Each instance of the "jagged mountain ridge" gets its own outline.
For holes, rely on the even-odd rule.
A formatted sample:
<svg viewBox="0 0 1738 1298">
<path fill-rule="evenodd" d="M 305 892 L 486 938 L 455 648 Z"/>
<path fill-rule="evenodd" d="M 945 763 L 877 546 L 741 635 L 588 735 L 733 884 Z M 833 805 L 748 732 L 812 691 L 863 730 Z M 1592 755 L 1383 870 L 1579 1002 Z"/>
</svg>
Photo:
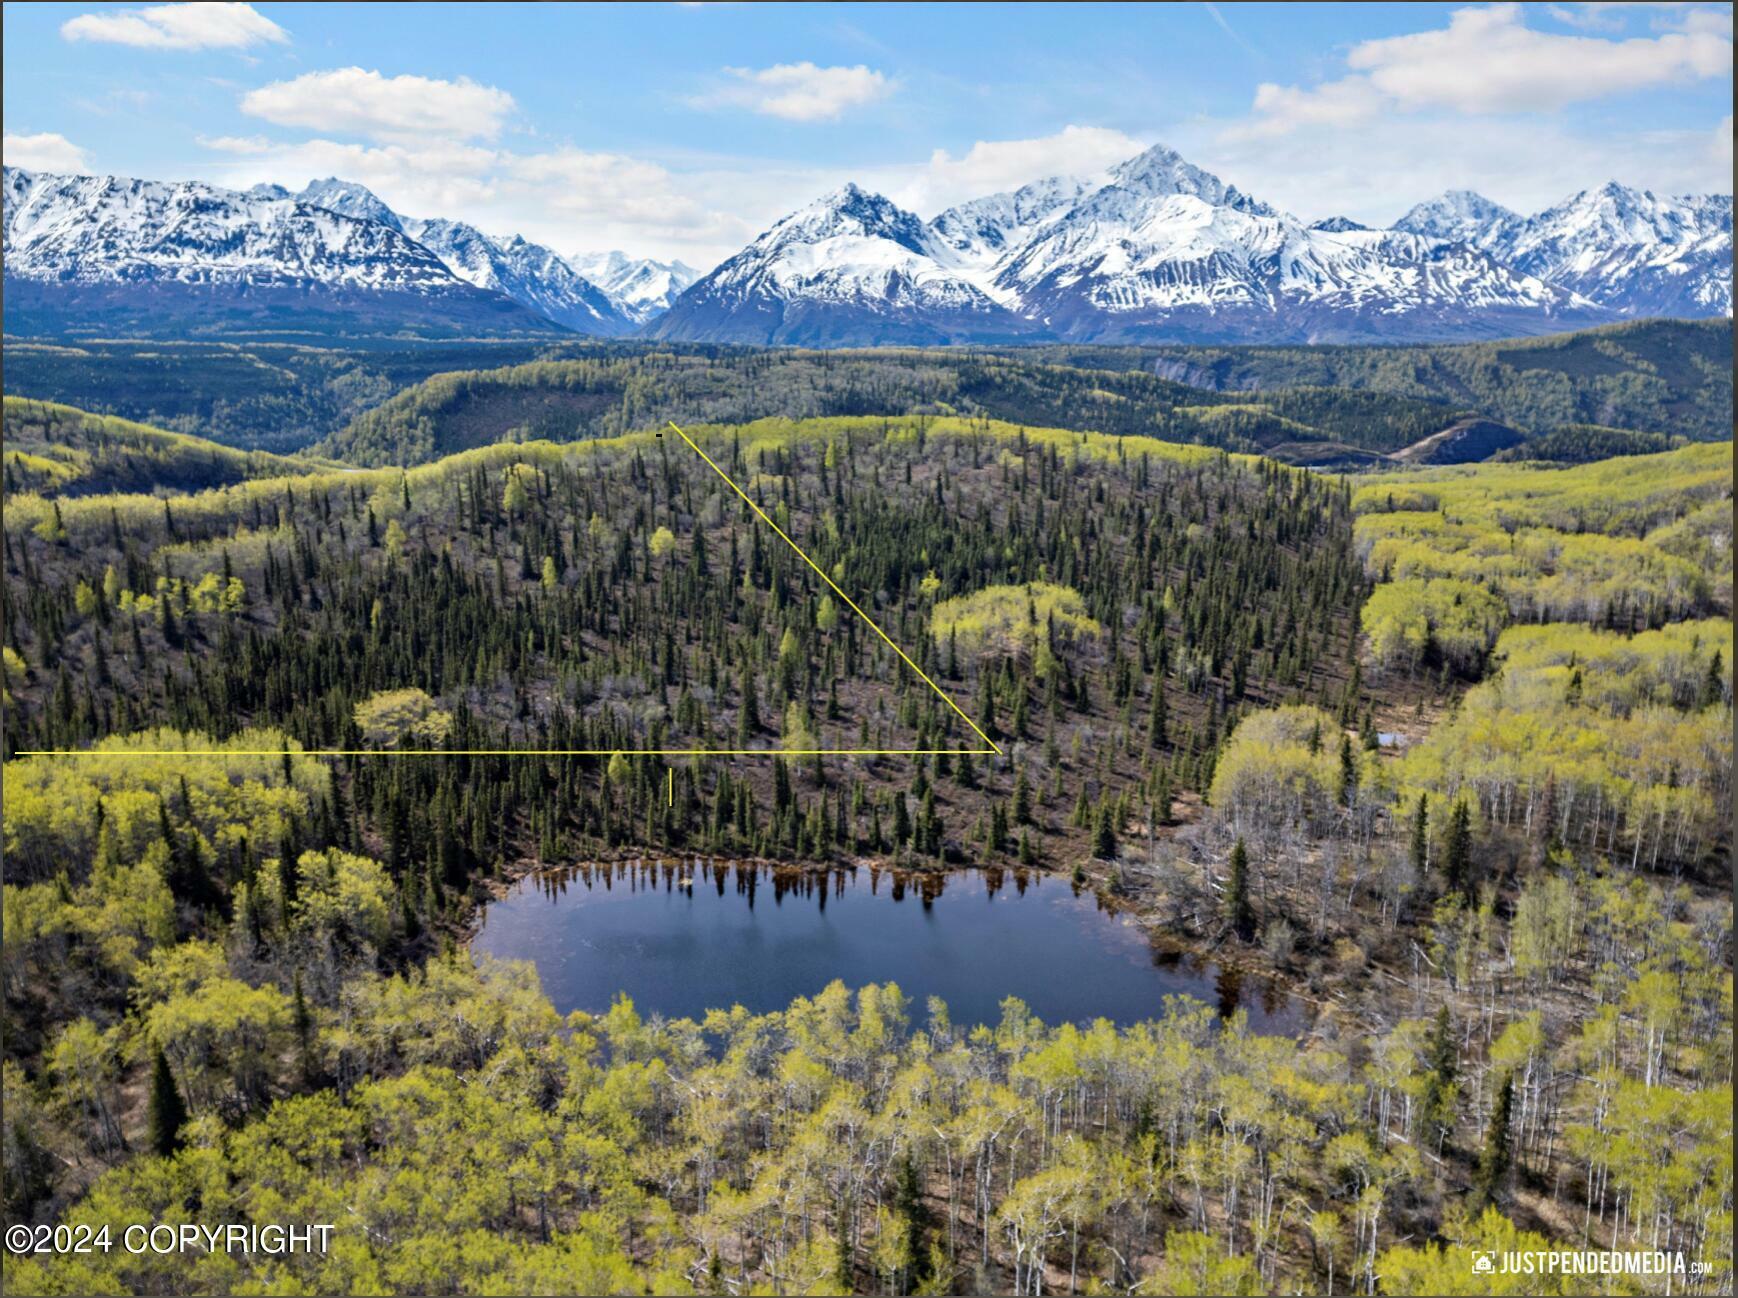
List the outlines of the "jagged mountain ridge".
<svg viewBox="0 0 1738 1298">
<path fill-rule="evenodd" d="M 560 328 L 594 335 L 813 345 L 1081 342 L 1381 342 L 1452 341 L 1554 332 L 1645 316 L 1731 316 L 1731 198 L 1722 194 L 1665 198 L 1612 183 L 1525 218 L 1473 192 L 1457 189 L 1415 207 L 1385 231 L 1335 217 L 1307 224 L 1227 184 L 1160 145 L 1093 177 L 1048 179 L 960 204 L 928 221 L 850 183 L 786 217 L 708 274 L 615 252 L 569 258 L 517 236 L 499 238 L 459 221 L 404 219 L 364 186 L 330 177 L 295 193 L 273 184 L 238 192 L 207 185 L 6 171 L 7 327 L 53 333 L 65 319 L 173 329 L 248 320 L 343 331 L 353 317 L 390 330 L 498 333 Z"/>
<path fill-rule="evenodd" d="M 1452 191 L 1410 210 L 1395 227 L 1438 240 L 1465 242 L 1520 270 L 1576 293 L 1625 317 L 1732 315 L 1732 201 L 1729 195 L 1692 195 L 1665 197 L 1612 182 L 1593 190 L 1582 191 L 1530 217 L 1523 217 L 1470 191 Z"/>
<path fill-rule="evenodd" d="M 482 291 L 456 277 L 432 251 L 385 222 L 348 216 L 266 186 L 244 193 L 196 182 L 165 183 L 115 177 L 36 173 L 8 167 L 4 173 L 5 324 L 8 332 L 188 336 L 241 329 L 293 333 L 388 332 L 422 337 L 524 335 L 550 330 L 544 319 L 503 295 Z"/>
<path fill-rule="evenodd" d="M 1414 209 L 1388 230 L 1373 230 L 1339 216 L 1306 225 L 1157 145 L 1097 177 L 1051 179 L 953 207 L 926 223 L 883 198 L 849 185 L 787 217 L 694 286 L 649 331 L 656 337 L 702 341 L 828 343 L 978 340 L 1011 332 L 1085 342 L 1221 341 L 1270 343 L 1452 341 L 1555 332 L 1647 315 L 1730 315 L 1731 199 L 1723 196 L 1629 202 L 1626 222 L 1603 210 L 1615 185 L 1526 219 L 1470 191 L 1453 191 Z M 862 337 L 865 318 L 883 330 L 881 337 Z"/>
<path fill-rule="evenodd" d="M 478 288 L 504 294 L 555 323 L 582 333 L 613 336 L 631 332 L 637 322 L 622 311 L 612 297 L 588 280 L 553 250 L 516 236 L 506 239 L 493 238 L 468 223 L 436 219 L 408 222 L 406 231 L 436 254 L 454 275 Z"/>
<path fill-rule="evenodd" d="M 823 345 L 1002 343 L 1042 336 L 1043 327 L 1008 310 L 954 264 L 953 250 L 920 219 L 884 198 L 849 183 L 782 219 L 742 251 L 688 288 L 667 313 L 652 322 L 649 332 L 659 338 L 724 340 L 768 344 Z"/>
<path fill-rule="evenodd" d="M 633 258 L 618 250 L 579 256 L 566 259 L 569 265 L 610 297 L 617 309 L 642 325 L 668 309 L 680 295 L 701 273 L 677 259 L 665 262 L 647 258 Z"/>
<path fill-rule="evenodd" d="M 95 324 L 97 318 L 147 322 L 159 310 L 171 332 L 200 331 L 201 316 L 221 325 L 243 320 L 329 328 L 352 315 L 372 325 L 431 332 L 536 333 L 554 327 L 612 337 L 630 332 L 638 322 L 552 250 L 517 236 L 497 239 L 463 222 L 405 220 L 364 186 L 331 178 L 313 182 L 297 194 L 272 184 L 240 192 L 196 182 L 154 182 L 115 177 L 61 176 L 7 167 L 5 174 L 5 242 L 8 320 L 26 328 L 37 320 Z"/>
</svg>

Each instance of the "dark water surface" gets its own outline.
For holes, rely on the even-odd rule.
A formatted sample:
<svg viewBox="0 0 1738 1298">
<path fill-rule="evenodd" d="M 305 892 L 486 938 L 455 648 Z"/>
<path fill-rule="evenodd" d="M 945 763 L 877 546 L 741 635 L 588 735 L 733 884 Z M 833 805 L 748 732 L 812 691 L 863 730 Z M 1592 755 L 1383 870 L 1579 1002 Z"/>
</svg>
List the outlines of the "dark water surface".
<svg viewBox="0 0 1738 1298">
<path fill-rule="evenodd" d="M 487 908 L 474 951 L 535 962 L 544 990 L 560 1011 L 605 1011 L 619 991 L 629 994 L 642 1014 L 700 1018 L 708 1008 L 742 1005 L 758 1013 L 784 1008 L 797 996 L 812 996 L 836 978 L 850 986 L 893 981 L 912 999 L 914 1019 L 921 1023 L 927 996 L 941 996 L 956 1024 L 999 1021 L 1001 999 L 1016 995 L 1049 1024 L 1107 1018 L 1122 1025 L 1162 1015 L 1164 997 L 1186 993 L 1228 1014 L 1242 1007 L 1256 1032 L 1298 1034 L 1305 1019 L 1292 999 L 1257 980 L 1157 951 L 1131 919 L 1104 910 L 1093 895 L 1055 876 L 1011 870 L 970 870 L 936 874 L 902 874 L 865 868 L 827 872 L 775 871 L 765 866 L 670 861 L 581 867 L 529 877 Z"/>
</svg>

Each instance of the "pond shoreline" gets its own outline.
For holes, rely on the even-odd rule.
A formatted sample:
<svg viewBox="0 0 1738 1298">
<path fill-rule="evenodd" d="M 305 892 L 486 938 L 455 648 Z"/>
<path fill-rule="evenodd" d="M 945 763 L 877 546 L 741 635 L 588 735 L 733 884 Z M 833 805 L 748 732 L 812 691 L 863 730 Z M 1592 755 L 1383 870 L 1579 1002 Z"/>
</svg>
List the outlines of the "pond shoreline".
<svg viewBox="0 0 1738 1298">
<path fill-rule="evenodd" d="M 861 890 L 899 902 L 908 888 L 926 906 L 955 891 L 969 877 L 988 884 L 992 898 L 1008 883 L 1022 898 L 1029 886 L 1049 884 L 1053 901 L 1064 884 L 1070 899 L 1090 898 L 1095 912 L 1123 922 L 1141 941 L 1158 978 L 1209 980 L 1209 986 L 1186 993 L 1227 1013 L 1226 1002 L 1250 1008 L 1252 1020 L 1290 1021 L 1282 1030 L 1295 1037 L 1309 1036 L 1326 1001 L 1299 988 L 1296 979 L 1261 958 L 1261 950 L 1228 952 L 1223 943 L 1184 929 L 1158 926 L 1136 898 L 1119 894 L 1100 879 L 1043 867 L 950 865 L 923 869 L 896 865 L 883 858 L 865 858 L 817 865 L 749 856 L 625 850 L 558 865 L 526 861 L 476 884 L 460 923 L 449 927 L 449 937 L 479 955 L 477 943 L 490 909 L 521 895 L 531 880 L 546 879 L 552 902 L 572 883 L 592 884 L 631 875 L 629 891 L 686 892 L 693 897 L 701 875 L 723 895 L 726 881 L 720 871 L 736 873 L 738 892 L 744 890 L 739 872 L 748 871 L 775 887 L 775 902 L 789 896 L 782 884 L 798 886 L 828 878 L 842 881 L 833 895 Z M 1120 941 L 1088 941 L 1096 954 L 1113 957 Z M 848 983 L 871 981 L 841 967 L 837 975 Z M 884 881 L 892 883 L 891 893 L 879 892 Z M 511 957 L 538 959 L 531 951 Z M 751 909 L 755 885 L 747 885 Z M 728 1003 L 729 995 L 720 989 L 720 1003 Z"/>
</svg>

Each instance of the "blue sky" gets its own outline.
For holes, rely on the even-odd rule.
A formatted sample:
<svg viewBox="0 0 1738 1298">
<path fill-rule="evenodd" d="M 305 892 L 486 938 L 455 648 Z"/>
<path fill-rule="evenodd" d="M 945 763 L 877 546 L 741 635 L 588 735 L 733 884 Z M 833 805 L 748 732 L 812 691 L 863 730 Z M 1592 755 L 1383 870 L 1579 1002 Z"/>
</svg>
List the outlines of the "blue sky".
<svg viewBox="0 0 1738 1298">
<path fill-rule="evenodd" d="M 790 209 L 850 178 L 928 216 L 951 203 L 1062 171 L 1091 172 L 1160 141 L 1251 193 L 1312 219 L 1337 213 L 1379 224 L 1446 188 L 1472 188 L 1525 211 L 1613 178 L 1667 192 L 1731 190 L 1732 9 L 1706 5 L 1222 5 L 515 5 L 303 4 L 146 6 L 6 5 L 4 59 L 5 158 L 10 164 L 244 185 L 336 174 L 366 184 L 407 215 L 456 217 L 577 252 L 611 247 L 709 266 Z"/>
</svg>

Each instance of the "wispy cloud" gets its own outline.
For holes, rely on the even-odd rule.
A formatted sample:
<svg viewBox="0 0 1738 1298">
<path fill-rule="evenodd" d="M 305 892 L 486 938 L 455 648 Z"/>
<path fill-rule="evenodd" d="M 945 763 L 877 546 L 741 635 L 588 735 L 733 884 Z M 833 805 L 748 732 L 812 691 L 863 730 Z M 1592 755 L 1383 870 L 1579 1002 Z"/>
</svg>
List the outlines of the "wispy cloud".
<svg viewBox="0 0 1738 1298">
<path fill-rule="evenodd" d="M 217 172 L 221 182 L 243 188 L 266 181 L 297 188 L 316 178 L 335 176 L 367 186 L 397 211 L 412 217 L 438 216 L 468 221 L 492 233 L 518 233 L 567 253 L 617 247 L 666 249 L 707 264 L 746 241 L 755 231 L 718 206 L 715 187 L 697 177 L 676 175 L 656 163 L 625 155 L 565 148 L 523 153 L 448 138 L 374 144 L 318 138 L 277 144 L 254 136 L 202 138 L 203 146 L 225 158 Z"/>
<path fill-rule="evenodd" d="M 1039 179 L 1060 175 L 1089 177 L 1137 154 L 1145 147 L 1141 141 L 1115 129 L 1070 125 L 1052 135 L 1025 139 L 975 142 L 964 154 L 956 158 L 943 149 L 935 149 L 927 165 L 903 182 L 894 182 L 891 196 L 902 204 L 926 216 L 965 200 L 1018 188 Z"/>
<path fill-rule="evenodd" d="M 262 136 L 241 137 L 237 136 L 209 136 L 201 135 L 195 138 L 200 146 L 214 151 L 239 155 L 256 155 L 271 152 L 274 146 L 271 141 Z"/>
<path fill-rule="evenodd" d="M 690 100 L 695 106 L 707 108 L 735 107 L 789 121 L 808 122 L 838 119 L 846 110 L 876 102 L 892 93 L 895 82 L 885 74 L 864 65 L 823 67 L 807 62 L 781 64 L 762 69 L 728 67 L 723 70 L 729 82 Z"/>
<path fill-rule="evenodd" d="M 1217 26 L 1236 44 L 1247 53 L 1258 60 L 1266 59 L 1264 53 L 1253 45 L 1232 28 L 1216 4 L 1208 0 L 1204 0 L 1204 7 Z"/>
</svg>

